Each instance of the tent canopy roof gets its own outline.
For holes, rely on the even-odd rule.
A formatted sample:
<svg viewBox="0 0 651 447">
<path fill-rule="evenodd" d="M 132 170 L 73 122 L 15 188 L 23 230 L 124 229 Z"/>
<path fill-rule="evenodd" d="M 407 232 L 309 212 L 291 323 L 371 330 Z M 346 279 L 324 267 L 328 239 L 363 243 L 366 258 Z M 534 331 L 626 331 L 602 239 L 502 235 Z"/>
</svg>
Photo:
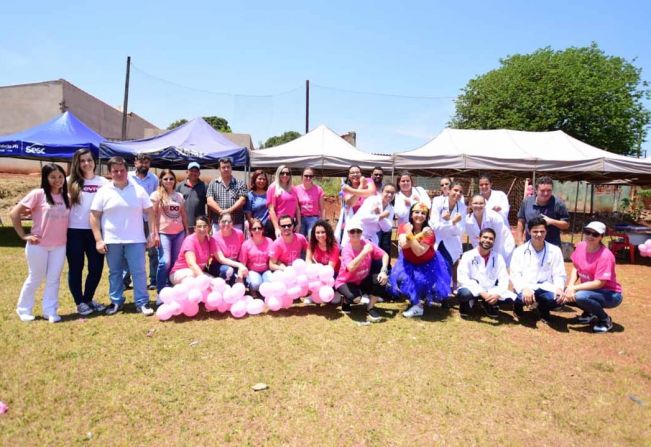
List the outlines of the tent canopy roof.
<svg viewBox="0 0 651 447">
<path fill-rule="evenodd" d="M 114 156 L 123 156 L 130 164 L 137 154 L 144 153 L 149 154 L 152 158 L 152 166 L 161 168 L 180 169 L 186 169 L 188 162 L 198 162 L 203 168 L 218 167 L 220 158 L 226 157 L 231 159 L 234 167 L 243 167 L 247 165 L 248 159 L 248 149 L 238 146 L 213 128 L 203 118 L 196 118 L 184 124 L 161 135 L 145 139 L 119 142 L 106 142 L 101 144 L 100 151 L 100 158 L 104 160 Z"/>
<path fill-rule="evenodd" d="M 10 135 L 0 136 L 0 156 L 57 161 L 69 161 L 77 150 L 81 148 L 89 148 L 97 157 L 100 144 L 105 139 L 81 121 L 70 112 L 66 111 L 58 117 L 39 125 Z"/>
<path fill-rule="evenodd" d="M 384 170 L 391 169 L 392 161 L 391 156 L 385 155 L 376 155 L 364 152 L 354 147 L 329 128 L 322 124 L 308 133 L 290 142 L 267 149 L 251 151 L 251 167 L 265 169 L 276 168 L 282 164 L 294 168 L 301 168 L 310 167 L 329 174 L 337 174 L 346 172 L 351 165 L 358 165 L 363 169 L 371 169 L 376 166 L 381 166 Z"/>
<path fill-rule="evenodd" d="M 562 131 L 538 132 L 517 131 L 503 129 L 489 130 L 445 129 L 441 134 L 421 147 L 411 151 L 395 154 L 395 166 L 423 173 L 458 171 L 464 172 L 477 170 L 484 171 L 501 171 L 507 175 L 516 175 L 520 173 L 530 175 L 531 171 L 552 173 L 556 179 L 565 179 L 601 180 L 616 178 L 651 179 L 651 163 L 643 160 L 611 153 L 584 143 L 568 135 Z"/>
</svg>

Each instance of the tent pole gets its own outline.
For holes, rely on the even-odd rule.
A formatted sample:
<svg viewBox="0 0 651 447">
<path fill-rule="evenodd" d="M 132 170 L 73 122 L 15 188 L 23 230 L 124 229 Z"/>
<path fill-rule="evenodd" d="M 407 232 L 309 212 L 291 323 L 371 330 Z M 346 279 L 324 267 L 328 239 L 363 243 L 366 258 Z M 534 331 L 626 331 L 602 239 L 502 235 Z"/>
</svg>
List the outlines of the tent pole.
<svg viewBox="0 0 651 447">
<path fill-rule="evenodd" d="M 570 232 L 571 230 L 571 243 L 573 244 L 575 226 L 577 209 L 578 205 L 578 199 L 579 193 L 580 181 L 577 181 L 577 185 L 575 199 L 574 211 Z"/>
<path fill-rule="evenodd" d="M 130 67 L 130 62 L 131 64 L 130 56 L 128 56 L 127 59 L 126 73 L 125 86 L 123 107 L 122 126 L 122 140 L 127 140 L 127 125 L 128 99 L 129 89 Z"/>
</svg>

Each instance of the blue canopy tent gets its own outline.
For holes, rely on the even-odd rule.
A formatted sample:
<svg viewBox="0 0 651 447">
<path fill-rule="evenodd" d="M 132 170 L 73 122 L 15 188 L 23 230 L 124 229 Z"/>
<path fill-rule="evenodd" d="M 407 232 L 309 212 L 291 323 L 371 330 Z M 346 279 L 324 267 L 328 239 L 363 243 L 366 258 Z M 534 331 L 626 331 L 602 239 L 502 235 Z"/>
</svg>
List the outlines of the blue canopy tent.
<svg viewBox="0 0 651 447">
<path fill-rule="evenodd" d="M 0 156 L 48 161 L 70 161 L 76 150 L 83 148 L 89 148 L 96 157 L 99 152 L 100 143 L 106 139 L 81 122 L 71 112 L 67 111 L 60 116 L 45 123 L 17 133 L 0 136 Z"/>
<path fill-rule="evenodd" d="M 187 123 L 158 136 L 144 139 L 120 142 L 105 142 L 100 145 L 100 160 L 104 161 L 114 156 L 121 156 L 131 165 L 137 154 L 144 153 L 151 155 L 153 168 L 186 169 L 189 162 L 198 162 L 202 168 L 219 168 L 219 158 L 230 157 L 234 168 L 247 168 L 249 160 L 248 148 L 238 146 L 214 129 L 201 118 L 195 118 Z"/>
</svg>

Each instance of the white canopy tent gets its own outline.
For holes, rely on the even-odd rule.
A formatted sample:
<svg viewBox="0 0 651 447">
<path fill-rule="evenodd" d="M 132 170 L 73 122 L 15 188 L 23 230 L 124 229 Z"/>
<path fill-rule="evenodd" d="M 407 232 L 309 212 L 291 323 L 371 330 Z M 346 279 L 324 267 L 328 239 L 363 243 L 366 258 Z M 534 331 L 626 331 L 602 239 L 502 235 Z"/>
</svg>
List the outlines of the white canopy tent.
<svg viewBox="0 0 651 447">
<path fill-rule="evenodd" d="M 351 165 L 356 165 L 365 170 L 369 170 L 378 165 L 386 170 L 390 170 L 392 165 L 392 157 L 388 155 L 375 155 L 361 151 L 350 144 L 325 125 L 319 125 L 318 127 L 306 134 L 290 142 L 267 149 L 255 150 L 250 152 L 250 163 L 253 169 L 275 169 L 282 164 L 294 168 L 303 168 L 308 167 L 325 172 L 331 175 L 345 173 Z"/>
<path fill-rule="evenodd" d="M 538 173 L 544 172 L 552 175 L 557 179 L 578 179 L 592 181 L 627 178 L 647 182 L 651 177 L 651 164 L 647 160 L 628 157 L 611 153 L 584 143 L 561 131 L 539 132 L 531 132 L 500 129 L 496 130 L 479 130 L 445 129 L 441 134 L 421 147 L 415 150 L 394 154 L 394 165 L 396 169 L 406 169 L 416 172 L 425 173 L 457 171 L 500 171 L 507 175 Z"/>
</svg>

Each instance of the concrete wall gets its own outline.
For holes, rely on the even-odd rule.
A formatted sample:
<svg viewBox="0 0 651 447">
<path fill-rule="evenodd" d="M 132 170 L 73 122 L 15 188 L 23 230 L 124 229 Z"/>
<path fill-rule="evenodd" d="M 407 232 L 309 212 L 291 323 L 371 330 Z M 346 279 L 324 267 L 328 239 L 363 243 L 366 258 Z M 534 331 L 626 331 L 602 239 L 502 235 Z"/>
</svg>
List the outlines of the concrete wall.
<svg viewBox="0 0 651 447">
<path fill-rule="evenodd" d="M 63 86 L 61 81 L 50 81 L 42 83 L 0 87 L 0 135 L 8 134 L 21 131 L 47 121 L 63 113 L 60 106 L 63 99 Z"/>
</svg>

